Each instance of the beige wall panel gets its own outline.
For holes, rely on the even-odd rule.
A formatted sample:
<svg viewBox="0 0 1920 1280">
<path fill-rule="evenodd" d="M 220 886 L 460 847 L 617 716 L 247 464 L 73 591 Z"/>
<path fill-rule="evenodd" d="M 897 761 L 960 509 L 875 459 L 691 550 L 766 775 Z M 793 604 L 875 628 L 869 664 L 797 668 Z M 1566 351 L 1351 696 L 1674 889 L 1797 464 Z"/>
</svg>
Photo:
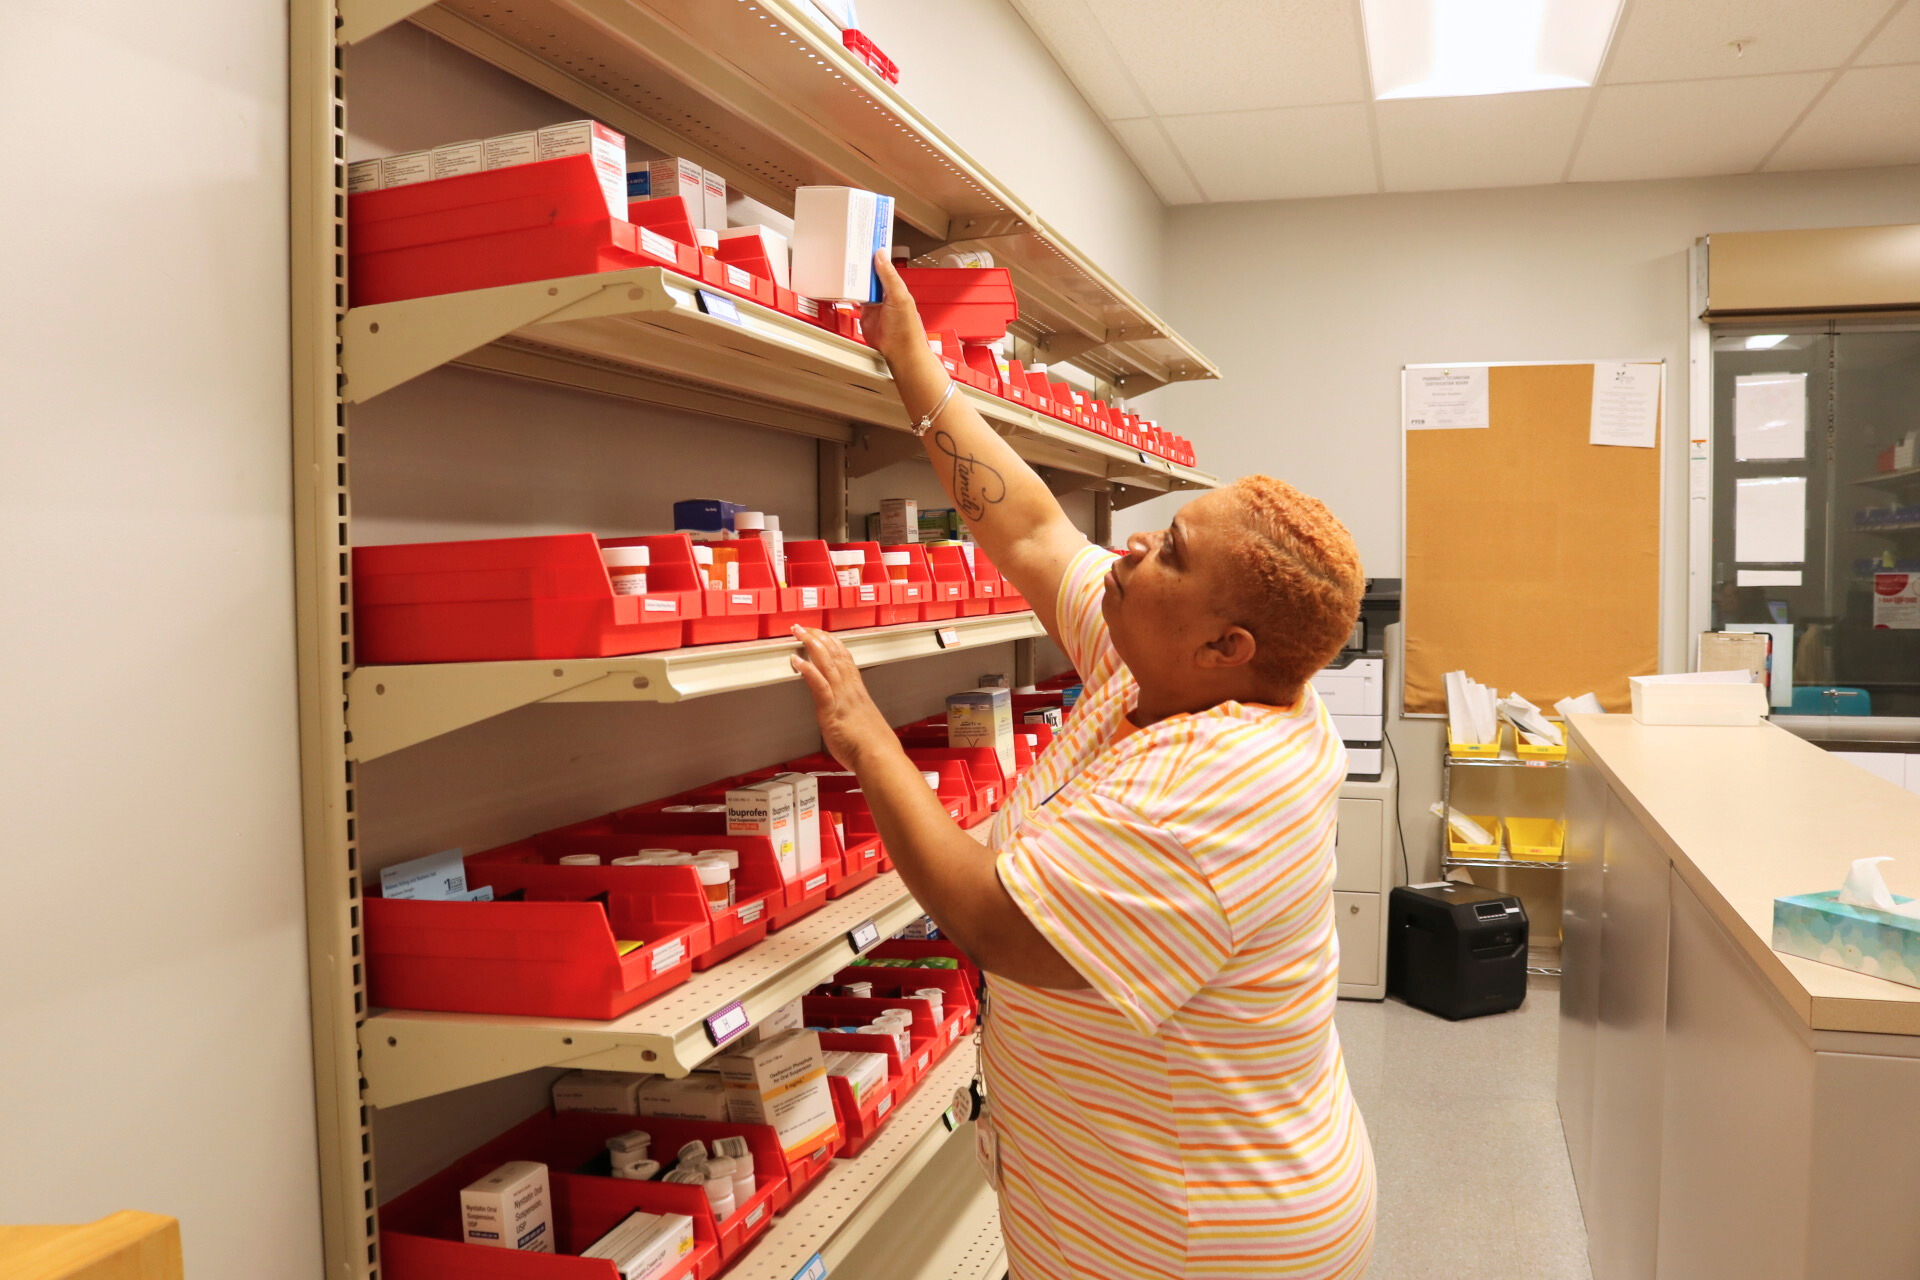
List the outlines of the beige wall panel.
<svg viewBox="0 0 1920 1280">
<path fill-rule="evenodd" d="M 1662 1127 L 1662 1065 L 1667 979 L 1668 860 L 1620 804 L 1610 804 L 1605 828 L 1593 1112 L 1589 1183 L 1593 1193 L 1583 1200 L 1594 1280 L 1648 1280 L 1655 1275 Z"/>
<path fill-rule="evenodd" d="M 1558 1102 L 1576 1187 L 1584 1197 L 1590 1193 L 1589 1166 L 1591 1155 L 1594 1066 L 1600 978 L 1599 958 L 1602 909 L 1602 861 L 1606 815 L 1610 797 L 1605 781 L 1578 743 L 1570 747 L 1567 786 L 1567 830 L 1563 897 L 1558 1088 Z"/>
<path fill-rule="evenodd" d="M 1851 1280 L 1908 1280 L 1920 1274 L 1920 1213 L 1915 1212 L 1915 1192 L 1920 1180 L 1920 1058 L 1822 1052 L 1814 1055 L 1810 1224 L 1806 1244 L 1809 1276 L 1844 1275 Z"/>
<path fill-rule="evenodd" d="M 1674 1280 L 1806 1280 L 1857 1273 L 1810 1271 L 1804 1266 L 1807 1224 L 1807 1169 L 1814 1055 L 1785 1005 L 1755 971 L 1676 874 L 1671 897 L 1670 974 L 1664 1105 L 1665 1148 L 1660 1180 L 1659 1275 Z"/>
<path fill-rule="evenodd" d="M 1380 819 L 1381 801 L 1343 798 L 1337 801 L 1337 863 L 1334 889 L 1377 893 L 1380 885 L 1379 861 L 1384 854 Z"/>
<path fill-rule="evenodd" d="M 1714 233 L 1709 246 L 1709 314 L 1862 308 L 1908 308 L 1920 306 L 1920 224 L 1777 231 Z"/>
<path fill-rule="evenodd" d="M 1340 953 L 1340 979 L 1342 983 L 1365 986 L 1380 982 L 1377 940 L 1381 926 L 1382 901 L 1379 893 L 1359 893 L 1337 892 L 1332 895 Z"/>
</svg>

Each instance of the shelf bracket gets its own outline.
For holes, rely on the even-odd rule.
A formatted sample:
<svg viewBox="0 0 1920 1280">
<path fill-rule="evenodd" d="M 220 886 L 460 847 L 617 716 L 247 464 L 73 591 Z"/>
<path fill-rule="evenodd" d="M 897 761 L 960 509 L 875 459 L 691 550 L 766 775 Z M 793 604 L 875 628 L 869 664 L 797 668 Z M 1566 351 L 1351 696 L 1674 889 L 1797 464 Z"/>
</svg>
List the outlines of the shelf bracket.
<svg viewBox="0 0 1920 1280">
<path fill-rule="evenodd" d="M 434 0 L 337 0 L 339 19 L 336 41 L 344 47 L 356 44 L 432 6 Z"/>
<path fill-rule="evenodd" d="M 357 762 L 373 759 L 524 705 L 546 700 L 571 689 L 600 682 L 607 673 L 588 662 L 557 660 L 552 663 L 505 662 L 425 664 L 405 668 L 406 695 L 387 692 L 385 674 L 391 668 L 365 667 L 347 676 L 349 753 Z"/>
</svg>

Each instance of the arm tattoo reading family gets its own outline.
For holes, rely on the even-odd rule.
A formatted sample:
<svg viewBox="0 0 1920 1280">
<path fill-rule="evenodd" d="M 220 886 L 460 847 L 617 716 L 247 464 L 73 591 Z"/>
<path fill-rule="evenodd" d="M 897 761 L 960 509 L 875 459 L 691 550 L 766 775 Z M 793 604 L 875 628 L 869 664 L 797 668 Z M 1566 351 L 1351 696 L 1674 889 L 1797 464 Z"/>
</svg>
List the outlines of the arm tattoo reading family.
<svg viewBox="0 0 1920 1280">
<path fill-rule="evenodd" d="M 994 468 L 980 461 L 971 453 L 962 456 L 949 432 L 935 431 L 934 442 L 939 451 L 952 460 L 953 483 L 952 490 L 956 504 L 962 515 L 971 521 L 985 517 L 987 506 L 1000 503 L 1006 497 L 1006 484 L 1003 476 Z"/>
</svg>

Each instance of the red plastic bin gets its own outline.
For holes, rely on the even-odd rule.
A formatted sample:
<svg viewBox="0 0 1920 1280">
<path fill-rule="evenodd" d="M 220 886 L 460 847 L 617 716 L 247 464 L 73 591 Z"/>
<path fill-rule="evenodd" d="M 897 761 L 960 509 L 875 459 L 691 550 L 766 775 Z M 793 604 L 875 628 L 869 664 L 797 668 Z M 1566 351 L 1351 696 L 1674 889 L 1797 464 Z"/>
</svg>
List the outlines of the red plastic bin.
<svg viewBox="0 0 1920 1280">
<path fill-rule="evenodd" d="M 839 1158 L 855 1158 L 862 1152 L 894 1113 L 895 1104 L 905 1087 L 904 1066 L 892 1036 L 873 1034 L 823 1033 L 819 1036 L 822 1049 L 881 1054 L 888 1059 L 888 1075 L 883 1083 L 870 1089 L 865 1096 L 855 1099 L 850 1083 L 843 1077 L 829 1077 L 837 1120 L 845 1137 Z"/>
<path fill-rule="evenodd" d="M 899 267 L 900 274 L 915 300 L 927 332 L 951 331 L 964 342 L 991 343 L 1005 336 L 1008 326 L 1019 319 L 1018 300 L 1007 268 L 929 268 Z"/>
<path fill-rule="evenodd" d="M 798 572 L 817 580 L 816 569 L 823 569 L 831 585 L 821 587 L 822 592 L 834 592 L 837 598 L 823 609 L 822 627 L 827 630 L 861 629 L 879 625 L 880 608 L 883 602 L 890 603 L 891 593 L 885 589 L 884 566 L 868 565 L 858 586 L 840 586 L 831 558 L 829 546 L 821 539 L 791 541 L 786 545 L 790 578 Z M 877 551 L 878 544 L 865 544 Z M 867 576 L 877 572 L 877 577 Z"/>
<path fill-rule="evenodd" d="M 360 664 L 377 665 L 444 662 L 599 657 L 675 648 L 683 644 L 685 621 L 699 614 L 702 596 L 695 588 L 690 550 L 683 563 L 656 550 L 648 574 L 650 591 L 643 595 L 616 595 L 592 533 L 536 537 L 358 547 L 353 551 L 356 653 Z M 612 545 L 669 543 L 673 538 L 609 540 Z"/>
<path fill-rule="evenodd" d="M 889 84 L 897 84 L 899 80 L 899 68 L 873 41 L 855 28 L 842 28 L 842 43 Z"/>
<path fill-rule="evenodd" d="M 927 1002 L 918 1000 L 859 999 L 833 996 L 809 996 L 803 999 L 803 1015 L 809 1026 L 867 1025 L 890 1009 L 906 1009 L 913 1015 L 909 1030 L 910 1052 L 902 1064 L 902 1085 L 896 1092 L 896 1101 L 904 1101 L 950 1047 L 942 1025 L 933 1022 Z"/>
<path fill-rule="evenodd" d="M 918 621 L 919 609 L 926 595 L 924 584 L 893 582 L 882 558 L 882 549 L 879 543 L 858 541 L 828 544 L 829 551 L 863 551 L 866 555 L 866 562 L 861 568 L 860 585 L 857 589 L 859 604 L 865 605 L 871 588 L 875 605 L 873 625 L 892 625 Z"/>
<path fill-rule="evenodd" d="M 612 831 L 624 834 L 663 836 L 727 837 L 727 822 L 725 813 L 666 813 L 661 810 L 666 803 L 686 803 L 683 799 L 652 802 L 606 815 Z M 823 844 L 823 859 L 820 867 L 797 878 L 785 880 L 784 902 L 769 907 L 768 927 L 775 931 L 788 926 L 826 904 L 830 884 L 837 878 L 841 868 L 828 862 Z M 771 845 L 762 840 L 761 844 L 772 857 Z M 709 795 L 713 792 L 697 792 L 693 795 Z M 720 847 L 724 840 L 710 846 Z"/>
<path fill-rule="evenodd" d="M 460 902 L 387 899 L 371 891 L 364 900 L 369 998 L 376 1006 L 436 1011 L 602 1019 L 615 1018 L 691 977 L 694 957 L 712 946 L 706 908 L 655 879 L 642 890 L 638 878 L 603 874 L 647 869 L 566 867 L 567 877 L 550 875 L 562 869 L 469 862 L 467 872 L 470 886 L 493 885 L 497 893 L 526 889 L 526 901 Z M 646 944 L 622 951 L 620 937 Z M 599 892 L 607 895 L 604 902 L 586 900 Z"/>
<path fill-rule="evenodd" d="M 696 247 L 650 227 L 643 228 L 609 210 L 592 157 L 576 156 L 352 195 L 347 199 L 349 296 L 354 306 L 649 266 L 665 266 L 698 277 L 701 257 Z"/>
<path fill-rule="evenodd" d="M 768 544 L 760 539 L 744 539 L 726 544 L 738 554 L 738 588 L 705 589 L 700 617 L 689 620 L 686 628 L 688 645 L 738 642 L 761 638 L 763 620 L 779 608 L 779 588 Z"/>
</svg>

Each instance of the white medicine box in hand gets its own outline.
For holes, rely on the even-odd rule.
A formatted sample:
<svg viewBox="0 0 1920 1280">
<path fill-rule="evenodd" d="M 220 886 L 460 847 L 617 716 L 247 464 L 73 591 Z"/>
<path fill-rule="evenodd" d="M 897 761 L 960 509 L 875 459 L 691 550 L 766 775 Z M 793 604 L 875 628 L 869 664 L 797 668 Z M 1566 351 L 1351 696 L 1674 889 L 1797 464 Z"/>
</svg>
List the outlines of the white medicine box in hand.
<svg viewBox="0 0 1920 1280">
<path fill-rule="evenodd" d="M 892 250 L 894 198 L 849 187 L 806 186 L 796 189 L 792 254 L 792 290 L 800 295 L 824 301 L 864 303 L 881 301 L 883 295 L 874 266 L 874 253 Z"/>
<path fill-rule="evenodd" d="M 555 1252 L 548 1170 L 544 1164 L 528 1161 L 507 1162 L 461 1191 L 461 1211 L 464 1240 L 466 1244 L 547 1253 Z"/>
<path fill-rule="evenodd" d="M 948 696 L 947 703 L 949 746 L 955 748 L 991 747 L 998 755 L 1004 775 L 1010 779 L 1015 769 L 1011 691 L 1004 688 L 981 688 Z"/>
</svg>

